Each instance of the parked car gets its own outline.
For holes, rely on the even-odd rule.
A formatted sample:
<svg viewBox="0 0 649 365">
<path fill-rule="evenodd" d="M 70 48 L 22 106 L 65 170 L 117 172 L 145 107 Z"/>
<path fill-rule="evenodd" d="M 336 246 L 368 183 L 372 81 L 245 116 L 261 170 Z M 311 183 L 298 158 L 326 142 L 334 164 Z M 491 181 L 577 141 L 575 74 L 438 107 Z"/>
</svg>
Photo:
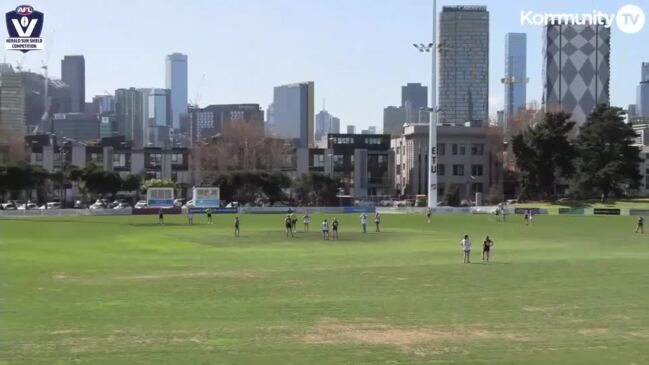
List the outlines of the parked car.
<svg viewBox="0 0 649 365">
<path fill-rule="evenodd" d="M 39 207 L 38 209 L 42 210 L 57 209 L 61 209 L 61 203 L 59 202 L 49 202 Z"/>
<path fill-rule="evenodd" d="M 73 206 L 74 209 L 86 209 L 88 205 L 79 200 L 76 200 Z"/>
<path fill-rule="evenodd" d="M 127 199 L 117 199 L 108 205 L 109 208 L 114 208 L 123 203 L 129 204 Z"/>
<path fill-rule="evenodd" d="M 239 202 L 231 202 L 227 204 L 225 208 L 238 208 L 239 206 Z"/>
<path fill-rule="evenodd" d="M 142 200 L 140 200 L 135 204 L 134 209 L 139 209 L 146 208 L 148 206 L 146 201 Z"/>
<path fill-rule="evenodd" d="M 2 209 L 7 210 L 16 210 L 21 203 L 20 201 L 10 200 L 6 201 L 8 202 L 2 204 Z"/>
<path fill-rule="evenodd" d="M 195 204 L 193 199 L 188 201 L 181 207 L 188 208 L 195 208 Z"/>
<path fill-rule="evenodd" d="M 89 206 L 89 209 L 93 210 L 100 209 L 105 209 L 107 206 L 107 201 L 104 199 L 97 199 L 93 204 Z"/>
<path fill-rule="evenodd" d="M 38 209 L 38 206 L 30 201 L 28 201 L 28 202 L 17 207 L 18 210 L 25 210 Z"/>
<path fill-rule="evenodd" d="M 116 210 L 125 209 L 131 208 L 130 204 L 129 204 L 126 202 L 121 202 L 112 208 L 112 209 Z"/>
<path fill-rule="evenodd" d="M 178 198 L 180 199 L 175 199 L 173 203 L 175 207 L 182 207 L 186 204 L 187 200 L 183 198 Z"/>
</svg>

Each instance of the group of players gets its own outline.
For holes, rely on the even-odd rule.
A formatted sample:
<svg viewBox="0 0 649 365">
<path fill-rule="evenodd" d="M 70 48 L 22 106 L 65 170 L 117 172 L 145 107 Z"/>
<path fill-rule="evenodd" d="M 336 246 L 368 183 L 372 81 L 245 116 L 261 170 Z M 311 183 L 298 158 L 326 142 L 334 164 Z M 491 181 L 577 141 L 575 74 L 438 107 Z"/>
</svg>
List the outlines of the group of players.
<svg viewBox="0 0 649 365">
<path fill-rule="evenodd" d="M 325 217 L 321 224 L 321 229 L 323 240 L 337 240 L 339 236 L 340 221 L 335 217 L 331 220 L 331 224 Z M 286 233 L 286 237 L 294 237 L 295 233 L 297 233 L 297 228 L 298 220 L 294 213 L 289 213 L 284 220 L 284 222 Z M 369 219 L 367 213 L 362 213 L 360 216 L 360 221 L 363 233 L 367 233 L 367 227 Z M 307 211 L 303 217 L 303 232 L 308 233 L 311 221 L 311 217 Z M 377 211 L 374 216 L 375 228 L 376 226 L 375 232 L 380 232 L 381 216 Z"/>
</svg>

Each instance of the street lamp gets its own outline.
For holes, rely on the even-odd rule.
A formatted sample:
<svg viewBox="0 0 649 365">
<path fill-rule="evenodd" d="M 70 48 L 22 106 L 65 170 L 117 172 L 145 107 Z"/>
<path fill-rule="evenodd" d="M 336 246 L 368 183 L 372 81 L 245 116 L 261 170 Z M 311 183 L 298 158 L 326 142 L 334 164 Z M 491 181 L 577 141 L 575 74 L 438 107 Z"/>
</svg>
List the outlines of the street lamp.
<svg viewBox="0 0 649 365">
<path fill-rule="evenodd" d="M 437 1 L 433 0 L 432 35 L 432 43 L 422 44 L 412 44 L 416 49 L 423 53 L 431 53 L 431 65 L 430 106 L 429 110 L 432 114 L 429 121 L 429 148 L 428 195 L 428 207 L 433 208 L 437 207 L 437 140 L 437 115 L 438 111 L 437 104 L 437 47 L 438 43 L 437 38 Z"/>
</svg>

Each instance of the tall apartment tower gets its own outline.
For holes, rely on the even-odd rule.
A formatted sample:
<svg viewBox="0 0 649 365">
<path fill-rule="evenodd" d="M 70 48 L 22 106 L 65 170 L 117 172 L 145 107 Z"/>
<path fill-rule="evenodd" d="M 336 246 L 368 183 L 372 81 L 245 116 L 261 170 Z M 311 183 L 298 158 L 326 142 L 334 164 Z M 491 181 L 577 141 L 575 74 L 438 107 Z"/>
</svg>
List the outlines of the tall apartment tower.
<svg viewBox="0 0 649 365">
<path fill-rule="evenodd" d="M 526 69 L 526 33 L 507 33 L 505 37 L 505 71 L 504 78 L 500 80 L 504 85 L 504 97 L 505 95 L 504 112 L 502 122 L 502 127 L 507 128 L 508 122 L 515 113 L 526 106 L 526 85 L 528 81 Z"/>
<path fill-rule="evenodd" d="M 271 127 L 274 134 L 282 138 L 298 139 L 298 148 L 307 148 L 315 146 L 314 139 L 315 135 L 314 126 L 314 82 L 311 81 L 278 86 L 274 88 L 273 103 L 273 123 Z"/>
<path fill-rule="evenodd" d="M 478 124 L 488 121 L 489 77 L 489 13 L 485 6 L 443 6 L 440 18 L 439 47 L 439 120 L 440 124 L 463 125 L 467 123 Z"/>
<path fill-rule="evenodd" d="M 69 55 L 64 57 L 61 63 L 61 73 L 62 81 L 68 85 L 69 85 L 71 98 L 70 109 L 71 112 L 83 112 L 85 109 L 85 60 L 83 55 Z"/>
<path fill-rule="evenodd" d="M 176 130 L 181 129 L 181 120 L 183 116 L 187 115 L 188 93 L 188 72 L 187 55 L 179 53 L 174 53 L 166 56 L 166 89 L 170 89 L 171 111 L 172 119 L 170 127 Z"/>
<path fill-rule="evenodd" d="M 583 124 L 598 104 L 609 104 L 610 52 L 610 29 L 602 25 L 588 24 L 584 25 L 551 23 L 545 26 L 544 35 L 544 57 L 543 64 L 544 82 L 543 103 L 546 111 L 555 111 L 560 110 L 571 114 L 572 118 L 579 125 Z"/>
<path fill-rule="evenodd" d="M 641 65 L 641 79 L 640 83 L 637 87 L 637 93 L 636 108 L 637 116 L 644 117 L 649 117 L 649 62 L 643 62 Z"/>
</svg>

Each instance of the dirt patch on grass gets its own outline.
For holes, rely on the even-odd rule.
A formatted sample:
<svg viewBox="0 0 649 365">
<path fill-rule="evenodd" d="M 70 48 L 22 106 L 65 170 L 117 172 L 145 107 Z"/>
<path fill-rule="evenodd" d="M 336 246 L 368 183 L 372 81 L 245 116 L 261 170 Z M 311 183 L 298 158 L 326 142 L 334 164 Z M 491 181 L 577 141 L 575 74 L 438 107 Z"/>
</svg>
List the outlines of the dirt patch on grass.
<svg viewBox="0 0 649 365">
<path fill-rule="evenodd" d="M 301 337 L 301 341 L 310 344 L 335 344 L 354 343 L 374 345 L 394 346 L 401 351 L 412 353 L 423 356 L 457 351 L 465 341 L 475 340 L 498 339 L 516 341 L 524 341 L 525 337 L 510 333 L 496 332 L 477 327 L 436 328 L 422 327 L 398 327 L 375 323 L 345 323 L 335 320 L 328 319 L 320 322 Z"/>
<path fill-rule="evenodd" d="M 591 337 L 601 336 L 607 334 L 609 329 L 605 328 L 591 328 L 589 329 L 583 329 L 579 331 L 580 334 L 584 336 Z"/>
<path fill-rule="evenodd" d="M 246 280 L 262 278 L 266 275 L 260 272 L 246 271 L 181 271 L 177 272 L 163 272 L 137 273 L 126 275 L 102 276 L 89 276 L 71 275 L 64 273 L 50 273 L 53 279 L 73 282 L 86 283 L 96 283 L 120 281 L 138 281 L 174 279 L 191 278 L 217 278 L 240 279 Z"/>
<path fill-rule="evenodd" d="M 537 312 L 541 313 L 557 311 L 564 310 L 577 310 L 581 307 L 574 305 L 553 305 L 549 306 L 525 306 L 521 308 L 523 311 L 530 312 Z"/>
</svg>

